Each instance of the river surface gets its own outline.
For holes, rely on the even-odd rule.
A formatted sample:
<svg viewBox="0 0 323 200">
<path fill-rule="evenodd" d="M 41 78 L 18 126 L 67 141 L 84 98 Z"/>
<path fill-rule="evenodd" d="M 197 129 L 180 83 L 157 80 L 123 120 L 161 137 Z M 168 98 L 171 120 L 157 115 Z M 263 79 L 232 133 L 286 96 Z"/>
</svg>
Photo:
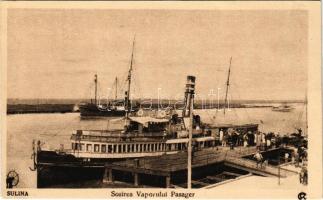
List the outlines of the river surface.
<svg viewBox="0 0 323 200">
<path fill-rule="evenodd" d="M 102 130 L 110 128 L 122 127 L 124 121 L 113 118 L 87 119 L 85 120 L 80 118 L 79 113 L 73 113 L 55 114 L 25 114 L 7 115 L 7 167 L 6 171 L 14 170 L 18 173 L 20 178 L 18 188 L 36 188 L 36 172 L 31 171 L 28 167 L 32 167 L 33 163 L 31 159 L 32 149 L 32 143 L 33 139 L 40 140 L 44 143 L 43 147 L 51 149 L 58 149 L 61 143 L 66 148 L 71 148 L 69 139 L 72 131 L 80 129 L 87 130 L 93 129 L 98 130 Z M 259 130 L 266 132 L 278 132 L 282 134 L 291 133 L 295 132 L 295 127 L 301 127 L 304 131 L 306 126 L 305 106 L 302 104 L 294 104 L 295 109 L 290 112 L 273 112 L 270 107 L 264 108 L 240 108 L 228 110 L 223 115 L 223 110 L 196 110 L 195 113 L 199 114 L 203 122 L 224 124 L 223 123 L 235 124 L 254 123 L 259 124 Z"/>
</svg>

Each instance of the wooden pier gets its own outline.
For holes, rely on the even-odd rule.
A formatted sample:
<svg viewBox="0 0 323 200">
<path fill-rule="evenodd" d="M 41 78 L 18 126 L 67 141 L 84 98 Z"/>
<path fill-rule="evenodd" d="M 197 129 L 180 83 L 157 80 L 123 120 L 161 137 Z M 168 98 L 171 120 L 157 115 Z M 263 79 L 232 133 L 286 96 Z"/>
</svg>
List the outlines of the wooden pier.
<svg viewBox="0 0 323 200">
<path fill-rule="evenodd" d="M 193 153 L 192 166 L 193 172 L 192 185 L 196 185 L 199 187 L 207 187 L 210 183 L 208 182 L 217 183 L 230 179 L 234 179 L 242 175 L 253 174 L 264 176 L 278 176 L 285 177 L 296 172 L 284 169 L 280 169 L 276 166 L 269 165 L 260 167 L 255 161 L 243 157 L 246 157 L 252 155 L 257 151 L 255 147 L 238 147 L 232 150 L 227 147 L 212 147 L 214 148 L 205 149 L 201 151 L 197 151 Z M 150 157 L 111 163 L 105 165 L 105 170 L 103 180 L 104 183 L 111 184 L 117 179 L 126 179 L 127 184 L 131 183 L 135 187 L 141 187 L 144 185 L 149 185 L 146 180 L 153 182 L 152 186 L 169 188 L 170 187 L 186 187 L 185 185 L 187 166 L 187 151 L 175 154 L 165 155 L 157 157 Z M 238 171 L 221 171 L 215 166 L 218 164 L 222 164 L 226 168 L 234 169 Z M 267 153 L 270 151 L 276 151 L 279 149 L 271 149 L 263 153 Z M 214 172 L 218 172 L 218 175 L 214 176 Z M 183 182 L 181 183 L 178 181 L 180 178 Z M 123 180 L 116 180 L 119 182 Z"/>
<path fill-rule="evenodd" d="M 242 169 L 247 171 L 253 174 L 264 176 L 279 176 L 283 178 L 296 173 L 292 171 L 280 168 L 279 170 L 278 166 L 266 165 L 262 165 L 258 164 L 254 161 L 249 160 L 249 159 L 233 157 L 227 157 L 224 162 L 225 166 L 234 167 Z"/>
</svg>

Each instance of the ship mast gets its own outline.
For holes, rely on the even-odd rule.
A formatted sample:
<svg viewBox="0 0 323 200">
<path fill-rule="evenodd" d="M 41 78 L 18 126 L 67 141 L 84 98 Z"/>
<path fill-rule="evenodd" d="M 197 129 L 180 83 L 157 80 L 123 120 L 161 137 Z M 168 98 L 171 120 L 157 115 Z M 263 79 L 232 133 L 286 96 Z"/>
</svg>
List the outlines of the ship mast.
<svg viewBox="0 0 323 200">
<path fill-rule="evenodd" d="M 131 86 L 130 88 L 131 84 L 131 75 L 133 67 L 133 62 L 134 64 L 133 57 L 134 53 L 135 39 L 135 35 L 134 37 L 132 49 L 131 60 L 129 69 L 128 74 L 128 87 L 126 92 L 125 93 L 125 103 L 126 107 L 125 105 L 126 113 L 126 118 L 128 118 L 130 111 L 131 107 L 130 102 L 130 92 Z"/>
<path fill-rule="evenodd" d="M 94 78 L 95 88 L 95 104 L 97 104 L 97 75 L 96 73 L 94 77 L 96 78 Z"/>
<path fill-rule="evenodd" d="M 230 83 L 229 84 L 230 78 L 231 66 L 232 58 L 231 56 L 230 61 L 230 62 L 228 74 L 226 85 L 226 92 L 225 96 L 224 109 L 224 116 L 225 114 L 226 106 L 228 101 L 227 96 L 228 96 L 228 92 Z"/>
<path fill-rule="evenodd" d="M 115 100 L 117 100 L 117 96 L 118 84 L 118 79 L 116 76 L 115 81 Z"/>
</svg>

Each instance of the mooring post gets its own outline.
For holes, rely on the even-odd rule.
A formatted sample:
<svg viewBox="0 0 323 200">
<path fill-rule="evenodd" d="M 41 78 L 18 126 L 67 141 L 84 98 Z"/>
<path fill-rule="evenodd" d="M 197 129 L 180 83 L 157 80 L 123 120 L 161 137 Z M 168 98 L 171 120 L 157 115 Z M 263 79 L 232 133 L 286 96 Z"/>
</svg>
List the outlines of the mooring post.
<svg viewBox="0 0 323 200">
<path fill-rule="evenodd" d="M 171 179 L 170 176 L 166 176 L 166 188 L 170 188 L 170 183 Z"/>
<path fill-rule="evenodd" d="M 103 183 L 106 183 L 113 182 L 113 178 L 112 169 L 107 167 L 105 167 L 103 178 Z"/>
<path fill-rule="evenodd" d="M 106 166 L 104 170 L 102 182 L 104 183 L 109 182 L 108 179 L 109 179 L 108 174 L 109 172 L 107 167 Z"/>
<path fill-rule="evenodd" d="M 108 182 L 113 182 L 113 178 L 112 169 L 110 168 L 109 167 L 108 174 L 109 172 L 108 177 Z"/>
<path fill-rule="evenodd" d="M 134 184 L 135 186 L 139 186 L 139 177 L 138 173 L 134 173 Z"/>
</svg>

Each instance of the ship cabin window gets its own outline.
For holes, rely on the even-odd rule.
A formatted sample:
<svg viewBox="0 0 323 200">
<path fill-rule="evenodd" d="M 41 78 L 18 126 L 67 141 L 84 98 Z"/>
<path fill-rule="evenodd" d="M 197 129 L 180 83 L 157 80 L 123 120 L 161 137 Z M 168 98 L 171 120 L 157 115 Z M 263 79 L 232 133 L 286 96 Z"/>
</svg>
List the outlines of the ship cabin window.
<svg viewBox="0 0 323 200">
<path fill-rule="evenodd" d="M 122 152 L 126 152 L 126 145 L 122 145 L 123 149 L 122 147 Z"/>
<path fill-rule="evenodd" d="M 127 146 L 127 152 L 130 152 L 131 150 L 131 145 L 129 143 Z"/>
<path fill-rule="evenodd" d="M 106 145 L 101 145 L 101 152 L 104 153 L 106 152 Z"/>
<path fill-rule="evenodd" d="M 131 152 L 134 152 L 134 146 L 136 145 L 132 144 L 131 147 Z"/>
<path fill-rule="evenodd" d="M 112 152 L 112 145 L 108 145 L 108 149 L 107 147 L 108 153 L 110 153 Z"/>
<path fill-rule="evenodd" d="M 144 144 L 143 150 L 145 153 L 146 149 L 146 144 Z"/>
<path fill-rule="evenodd" d="M 79 150 L 79 143 L 75 143 L 75 150 Z"/>
<path fill-rule="evenodd" d="M 143 150 L 143 144 L 140 144 L 140 152 L 144 151 Z"/>
<path fill-rule="evenodd" d="M 113 145 L 113 153 L 116 153 L 117 145 Z"/>
<path fill-rule="evenodd" d="M 99 152 L 99 144 L 94 144 L 94 152 Z"/>
<path fill-rule="evenodd" d="M 142 124 L 138 124 L 138 133 L 142 133 L 143 131 L 143 125 Z"/>
<path fill-rule="evenodd" d="M 118 145 L 118 150 L 116 151 L 120 153 L 121 151 L 121 145 Z"/>
<path fill-rule="evenodd" d="M 92 152 L 92 144 L 87 144 L 86 147 L 86 151 L 91 152 Z"/>
<path fill-rule="evenodd" d="M 136 149 L 135 147 L 137 153 L 139 150 L 139 146 L 140 145 L 136 144 Z"/>
<path fill-rule="evenodd" d="M 171 150 L 171 144 L 167 144 L 167 150 Z"/>
</svg>

